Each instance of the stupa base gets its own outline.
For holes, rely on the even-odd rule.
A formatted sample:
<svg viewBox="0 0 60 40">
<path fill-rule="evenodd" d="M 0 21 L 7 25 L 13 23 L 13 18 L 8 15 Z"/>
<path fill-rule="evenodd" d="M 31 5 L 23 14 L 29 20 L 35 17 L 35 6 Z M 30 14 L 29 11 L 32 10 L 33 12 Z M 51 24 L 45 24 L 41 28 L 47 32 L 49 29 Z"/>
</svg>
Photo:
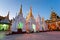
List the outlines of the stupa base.
<svg viewBox="0 0 60 40">
<path fill-rule="evenodd" d="M 20 30 L 19 28 L 17 32 L 13 32 L 13 31 L 10 33 L 5 35 L 9 35 L 18 34 L 23 34 L 27 32 L 22 32 L 21 28 Z"/>
</svg>

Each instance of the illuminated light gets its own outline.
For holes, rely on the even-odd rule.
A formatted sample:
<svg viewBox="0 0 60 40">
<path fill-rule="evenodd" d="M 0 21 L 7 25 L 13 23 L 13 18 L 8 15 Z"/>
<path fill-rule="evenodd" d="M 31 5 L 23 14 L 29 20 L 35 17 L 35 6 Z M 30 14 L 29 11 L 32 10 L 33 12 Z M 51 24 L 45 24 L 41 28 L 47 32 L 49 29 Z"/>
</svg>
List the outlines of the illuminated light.
<svg viewBox="0 0 60 40">
<path fill-rule="evenodd" d="M 36 28 L 35 24 L 32 24 L 32 25 L 34 32 L 36 32 Z"/>
<path fill-rule="evenodd" d="M 51 27 L 54 31 L 56 29 L 56 25 L 55 24 L 51 24 Z"/>
<path fill-rule="evenodd" d="M 3 24 L 3 26 L 6 26 L 6 24 Z"/>
<path fill-rule="evenodd" d="M 4 30 L 8 29 L 7 28 L 7 25 L 5 23 L 3 26 Z"/>
<path fill-rule="evenodd" d="M 18 25 L 18 28 L 21 29 L 23 28 L 23 23 L 21 21 Z"/>
<path fill-rule="evenodd" d="M 7 30 L 9 26 L 10 25 L 4 24 L 0 24 L 0 30 L 4 30 L 2 29 Z"/>
</svg>

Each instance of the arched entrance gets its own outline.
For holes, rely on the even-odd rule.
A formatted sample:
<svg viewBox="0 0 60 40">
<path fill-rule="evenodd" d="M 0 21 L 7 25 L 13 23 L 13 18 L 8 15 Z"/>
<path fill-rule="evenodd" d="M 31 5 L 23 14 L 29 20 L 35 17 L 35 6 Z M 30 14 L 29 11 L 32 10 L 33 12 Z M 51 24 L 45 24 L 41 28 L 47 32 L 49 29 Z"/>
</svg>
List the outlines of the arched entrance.
<svg viewBox="0 0 60 40">
<path fill-rule="evenodd" d="M 21 22 L 19 22 L 18 27 L 18 33 L 22 33 L 23 23 Z"/>
<path fill-rule="evenodd" d="M 23 27 L 23 23 L 21 22 L 19 22 L 18 27 L 18 29 L 22 29 Z"/>
<path fill-rule="evenodd" d="M 36 25 L 34 24 L 32 24 L 33 31 L 36 32 Z"/>
</svg>

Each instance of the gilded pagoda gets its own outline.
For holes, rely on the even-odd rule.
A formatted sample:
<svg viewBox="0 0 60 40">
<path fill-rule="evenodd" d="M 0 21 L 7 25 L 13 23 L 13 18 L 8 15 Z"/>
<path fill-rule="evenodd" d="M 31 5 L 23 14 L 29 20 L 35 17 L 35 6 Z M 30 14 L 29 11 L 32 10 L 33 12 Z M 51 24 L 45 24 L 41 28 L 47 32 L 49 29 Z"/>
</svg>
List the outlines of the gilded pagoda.
<svg viewBox="0 0 60 40">
<path fill-rule="evenodd" d="M 48 29 L 51 30 L 60 30 L 60 16 L 58 16 L 56 12 L 52 11 L 50 16 L 50 20 L 46 20 L 46 22 L 48 25 Z"/>
</svg>

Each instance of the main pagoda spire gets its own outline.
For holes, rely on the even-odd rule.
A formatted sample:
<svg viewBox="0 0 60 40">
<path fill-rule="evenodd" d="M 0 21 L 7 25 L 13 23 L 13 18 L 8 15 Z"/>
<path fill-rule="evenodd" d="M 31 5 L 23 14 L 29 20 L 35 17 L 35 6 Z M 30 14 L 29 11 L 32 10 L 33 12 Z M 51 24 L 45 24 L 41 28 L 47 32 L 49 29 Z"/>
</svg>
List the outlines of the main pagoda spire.
<svg viewBox="0 0 60 40">
<path fill-rule="evenodd" d="M 19 14 L 22 14 L 22 3 L 21 5 Z"/>
<path fill-rule="evenodd" d="M 28 19 L 32 18 L 34 19 L 32 12 L 32 6 L 30 6 L 30 10 L 28 16 L 27 14 L 26 20 L 30 20 Z"/>
<path fill-rule="evenodd" d="M 30 10 L 29 16 L 32 17 L 33 17 L 32 11 L 32 7 L 31 5 Z"/>
</svg>

